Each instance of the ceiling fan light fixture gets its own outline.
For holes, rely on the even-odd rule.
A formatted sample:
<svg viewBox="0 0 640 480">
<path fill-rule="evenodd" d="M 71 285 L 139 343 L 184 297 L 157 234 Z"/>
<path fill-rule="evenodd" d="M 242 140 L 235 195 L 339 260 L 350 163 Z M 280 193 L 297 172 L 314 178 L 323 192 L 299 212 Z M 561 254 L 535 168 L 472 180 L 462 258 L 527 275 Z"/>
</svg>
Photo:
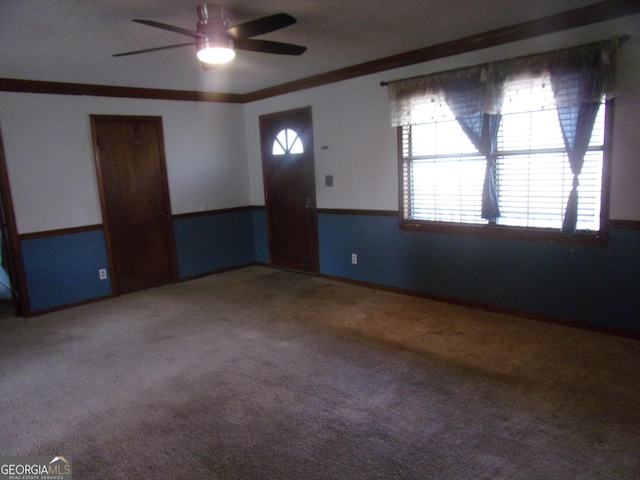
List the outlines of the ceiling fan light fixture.
<svg viewBox="0 0 640 480">
<path fill-rule="evenodd" d="M 222 5 L 205 3 L 197 8 L 199 20 L 198 25 L 198 33 L 206 36 L 206 38 L 202 38 L 197 41 L 197 57 L 201 62 L 209 64 L 224 64 L 229 62 L 235 58 L 235 54 L 233 42 L 227 33 L 228 26 L 225 19 L 225 9 Z"/>
<path fill-rule="evenodd" d="M 224 64 L 229 62 L 235 58 L 235 51 L 228 46 L 203 46 L 198 50 L 197 55 L 198 59 L 202 62 L 210 64 Z"/>
</svg>

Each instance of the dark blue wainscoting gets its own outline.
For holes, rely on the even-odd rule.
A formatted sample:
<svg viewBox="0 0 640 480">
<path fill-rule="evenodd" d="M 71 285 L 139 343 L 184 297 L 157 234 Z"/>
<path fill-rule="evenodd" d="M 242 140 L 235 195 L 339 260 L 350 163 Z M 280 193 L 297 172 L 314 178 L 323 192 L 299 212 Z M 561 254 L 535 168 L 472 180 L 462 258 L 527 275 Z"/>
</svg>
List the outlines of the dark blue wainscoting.
<svg viewBox="0 0 640 480">
<path fill-rule="evenodd" d="M 99 269 L 108 267 L 104 234 L 100 229 L 49 236 L 21 239 L 20 244 L 31 311 L 35 312 L 106 296 L 111 294 L 110 280 L 99 280 Z"/>
<path fill-rule="evenodd" d="M 266 214 L 264 208 L 253 208 L 252 214 L 254 242 L 255 262 L 267 264 L 269 263 L 269 255 L 268 238 L 266 220 Z"/>
<path fill-rule="evenodd" d="M 394 216 L 319 214 L 320 269 L 322 274 L 398 288 L 468 302 L 583 323 L 605 328 L 640 333 L 640 231 L 632 229 L 612 229 L 607 247 L 566 244 L 401 231 Z M 358 265 L 351 264 L 351 253 L 358 254 Z"/>
<path fill-rule="evenodd" d="M 640 229 L 615 228 L 610 231 L 608 246 L 602 247 L 401 231 L 394 216 L 332 213 L 320 213 L 318 217 L 320 268 L 322 274 L 446 298 L 452 300 L 507 309 L 629 332 L 640 332 Z M 108 296 L 111 292 L 109 280 L 99 280 L 98 269 L 107 268 L 106 244 L 102 228 L 85 231 L 24 238 L 20 240 L 31 312 L 37 312 Z M 179 279 L 185 279 L 257 262 L 268 263 L 268 243 L 264 208 L 243 208 L 175 218 L 174 223 Z M 358 264 L 351 264 L 351 253 L 358 254 Z"/>
<path fill-rule="evenodd" d="M 100 280 L 98 269 L 108 268 L 105 237 L 102 228 L 90 228 L 81 231 L 41 233 L 37 236 L 25 236 L 20 241 L 31 314 L 102 298 L 112 294 L 110 280 Z M 174 229 L 179 278 L 183 279 L 207 274 L 256 262 L 268 262 L 268 253 L 263 209 L 242 208 L 174 218 Z M 254 228 L 256 232 L 258 240 L 254 242 Z"/>
<path fill-rule="evenodd" d="M 253 214 L 251 209 L 243 209 L 224 212 L 214 212 L 210 214 L 180 217 L 174 220 L 174 230 L 178 263 L 178 270 L 180 279 L 203 275 L 225 269 L 255 262 L 253 223 Z"/>
</svg>

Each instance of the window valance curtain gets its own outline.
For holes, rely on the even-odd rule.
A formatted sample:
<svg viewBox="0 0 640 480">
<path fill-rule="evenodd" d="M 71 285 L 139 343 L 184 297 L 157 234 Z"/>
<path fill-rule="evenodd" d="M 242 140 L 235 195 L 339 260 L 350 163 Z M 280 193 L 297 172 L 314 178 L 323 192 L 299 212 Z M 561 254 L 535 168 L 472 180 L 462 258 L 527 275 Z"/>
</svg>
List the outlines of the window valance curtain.
<svg viewBox="0 0 640 480">
<path fill-rule="evenodd" d="M 482 197 L 482 218 L 492 222 L 500 216 L 496 176 L 496 147 L 503 103 L 504 84 L 512 78 L 527 76 L 548 77 L 554 93 L 553 103 L 557 109 L 571 170 L 574 176 L 573 187 L 568 200 L 562 227 L 562 232 L 575 233 L 577 223 L 579 178 L 597 114 L 604 95 L 611 99 L 614 95 L 615 55 L 619 42 L 618 38 L 566 49 L 516 58 L 391 82 L 387 83 L 390 103 L 392 126 L 403 126 L 430 120 L 424 118 L 430 104 L 446 103 L 467 136 L 481 154 L 485 156 L 487 162 Z M 540 109 L 550 106 L 541 104 Z"/>
<path fill-rule="evenodd" d="M 467 114 L 476 113 L 469 110 L 478 108 L 480 112 L 490 114 L 499 114 L 502 108 L 502 86 L 508 79 L 528 74 L 535 75 L 557 72 L 572 72 L 582 76 L 587 73 L 591 80 L 581 88 L 577 96 L 556 98 L 557 105 L 597 101 L 601 101 L 603 94 L 612 99 L 615 95 L 615 55 L 621 39 L 616 38 L 565 49 L 509 59 L 421 76 L 387 82 L 392 127 L 414 124 L 413 112 L 416 106 L 441 101 L 448 85 L 474 81 L 483 87 L 481 95 L 473 94 L 482 100 L 467 108 Z"/>
</svg>

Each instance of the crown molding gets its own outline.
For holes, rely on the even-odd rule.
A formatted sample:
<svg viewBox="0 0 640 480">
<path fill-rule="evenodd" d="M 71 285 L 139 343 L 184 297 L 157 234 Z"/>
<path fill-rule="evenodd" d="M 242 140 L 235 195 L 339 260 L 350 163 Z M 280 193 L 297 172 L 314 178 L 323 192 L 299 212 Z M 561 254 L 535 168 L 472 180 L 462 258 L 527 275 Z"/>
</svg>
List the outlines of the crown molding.
<svg viewBox="0 0 640 480">
<path fill-rule="evenodd" d="M 461 54 L 545 35 L 610 20 L 621 17 L 640 13 L 640 3 L 636 0 L 609 0 L 526 22 L 481 33 L 427 47 L 340 69 L 245 94 L 245 102 L 250 102 L 353 78 Z"/>
<path fill-rule="evenodd" d="M 0 91 L 68 95 L 76 95 L 129 98 L 164 100 L 193 101 L 231 103 L 244 103 L 244 94 L 217 93 L 194 91 L 113 86 L 43 81 L 0 78 Z"/>
<path fill-rule="evenodd" d="M 595 4 L 526 22 L 387 57 L 316 75 L 275 86 L 242 94 L 111 86 L 57 82 L 0 78 L 0 91 L 70 95 L 79 95 L 167 100 L 214 102 L 229 103 L 247 103 L 371 74 L 492 47 L 610 20 L 617 18 L 640 13 L 640 3 L 636 0 L 607 0 Z"/>
</svg>

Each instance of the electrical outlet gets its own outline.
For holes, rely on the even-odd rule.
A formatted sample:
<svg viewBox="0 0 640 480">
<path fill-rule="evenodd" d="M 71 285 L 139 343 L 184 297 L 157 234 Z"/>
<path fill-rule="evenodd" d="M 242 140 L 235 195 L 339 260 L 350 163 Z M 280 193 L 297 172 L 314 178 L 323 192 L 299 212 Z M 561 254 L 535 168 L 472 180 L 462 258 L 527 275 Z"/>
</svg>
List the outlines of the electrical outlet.
<svg viewBox="0 0 640 480">
<path fill-rule="evenodd" d="M 353 264 L 357 264 L 358 262 L 358 258 L 356 253 L 352 253 L 351 258 L 351 263 Z"/>
<path fill-rule="evenodd" d="M 99 269 L 99 276 L 100 280 L 106 280 L 107 278 L 107 270 L 103 268 L 104 269 Z"/>
</svg>

